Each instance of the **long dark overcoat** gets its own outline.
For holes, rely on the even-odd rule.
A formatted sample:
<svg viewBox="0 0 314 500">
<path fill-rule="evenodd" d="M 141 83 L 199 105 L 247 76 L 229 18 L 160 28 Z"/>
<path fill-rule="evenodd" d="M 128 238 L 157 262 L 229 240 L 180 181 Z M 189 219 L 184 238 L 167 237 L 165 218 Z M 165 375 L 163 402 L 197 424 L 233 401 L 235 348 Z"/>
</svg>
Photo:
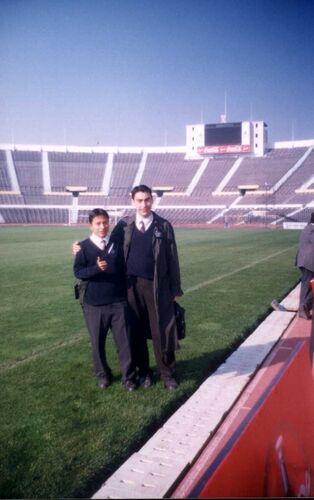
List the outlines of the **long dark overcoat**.
<svg viewBox="0 0 314 500">
<path fill-rule="evenodd" d="M 158 319 L 162 352 L 167 352 L 172 351 L 178 348 L 177 329 L 175 319 L 173 301 L 174 297 L 183 295 L 181 284 L 179 263 L 177 249 L 173 227 L 167 220 L 159 216 L 153 212 L 153 229 L 152 246 L 155 264 L 154 269 L 154 295 L 156 311 Z M 125 262 L 127 262 L 132 235 L 135 227 L 135 215 L 125 217 L 121 219 L 112 231 L 111 238 L 123 246 Z M 151 336 L 147 331 L 147 337 Z"/>
</svg>

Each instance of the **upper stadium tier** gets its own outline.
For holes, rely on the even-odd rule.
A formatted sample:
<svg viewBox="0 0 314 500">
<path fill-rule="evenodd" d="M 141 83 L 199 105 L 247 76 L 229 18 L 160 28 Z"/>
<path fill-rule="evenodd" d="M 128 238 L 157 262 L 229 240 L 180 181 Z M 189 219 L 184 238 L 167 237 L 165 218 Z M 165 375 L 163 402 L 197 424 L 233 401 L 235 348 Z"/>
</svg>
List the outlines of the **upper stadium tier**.
<svg viewBox="0 0 314 500">
<path fill-rule="evenodd" d="M 0 145 L 0 223 L 20 224 L 31 223 L 53 224 L 86 223 L 88 211 L 95 207 L 106 207 L 114 221 L 131 211 L 130 192 L 133 186 L 145 183 L 154 189 L 154 208 L 161 216 L 165 216 L 174 224 L 221 224 L 228 225 L 254 223 L 280 225 L 286 221 L 307 222 L 310 212 L 314 211 L 314 140 L 277 143 L 265 149 L 263 155 L 245 154 L 214 154 L 199 150 L 194 156 L 187 147 L 141 148 L 124 148 L 11 145 Z"/>
</svg>

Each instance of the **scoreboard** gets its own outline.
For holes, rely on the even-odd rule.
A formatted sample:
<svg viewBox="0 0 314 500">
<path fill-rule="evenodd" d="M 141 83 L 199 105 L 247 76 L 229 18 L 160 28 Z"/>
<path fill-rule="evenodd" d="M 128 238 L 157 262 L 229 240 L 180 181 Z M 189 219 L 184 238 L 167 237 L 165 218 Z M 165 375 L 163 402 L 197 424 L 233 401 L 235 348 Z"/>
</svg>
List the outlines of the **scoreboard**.
<svg viewBox="0 0 314 500">
<path fill-rule="evenodd" d="M 241 134 L 241 123 L 230 123 L 228 124 L 211 124 L 205 125 L 205 146 L 220 145 L 237 145 L 242 143 Z"/>
<path fill-rule="evenodd" d="M 205 124 L 191 125 L 187 126 L 187 149 L 189 154 L 199 155 L 203 156 L 210 155 L 233 154 L 250 154 L 260 156 L 264 154 L 266 143 L 266 124 L 263 122 L 255 122 L 243 121 L 239 122 Z"/>
</svg>

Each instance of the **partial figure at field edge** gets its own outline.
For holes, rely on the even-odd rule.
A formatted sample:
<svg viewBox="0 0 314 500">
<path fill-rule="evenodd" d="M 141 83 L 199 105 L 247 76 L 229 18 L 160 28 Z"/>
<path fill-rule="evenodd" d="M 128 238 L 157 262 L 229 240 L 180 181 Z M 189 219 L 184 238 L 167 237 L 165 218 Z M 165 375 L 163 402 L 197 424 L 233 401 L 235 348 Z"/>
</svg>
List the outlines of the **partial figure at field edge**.
<svg viewBox="0 0 314 500">
<path fill-rule="evenodd" d="M 314 212 L 312 212 L 308 223 L 302 231 L 300 235 L 298 251 L 296 257 L 296 265 L 300 270 L 302 274 L 301 281 L 299 308 L 299 317 L 309 320 L 312 318 L 311 312 L 313 308 L 313 294 L 311 286 L 311 280 L 314 279 Z"/>
</svg>

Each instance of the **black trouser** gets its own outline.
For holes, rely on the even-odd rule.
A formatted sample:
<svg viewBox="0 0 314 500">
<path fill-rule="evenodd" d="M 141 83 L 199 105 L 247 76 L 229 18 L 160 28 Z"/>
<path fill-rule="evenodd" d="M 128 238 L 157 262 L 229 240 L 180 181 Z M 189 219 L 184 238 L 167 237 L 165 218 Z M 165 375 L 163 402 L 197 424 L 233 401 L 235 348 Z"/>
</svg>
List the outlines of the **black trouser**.
<svg viewBox="0 0 314 500">
<path fill-rule="evenodd" d="M 160 330 L 155 306 L 153 285 L 153 281 L 137 277 L 128 277 L 128 302 L 130 307 L 131 317 L 131 332 L 132 352 L 135 363 L 138 368 L 140 377 L 145 376 L 149 373 L 149 355 L 147 343 L 147 336 L 151 335 L 158 373 L 163 380 L 173 376 L 175 367 L 175 356 L 174 352 L 163 353 L 161 347 Z"/>
<path fill-rule="evenodd" d="M 303 267 L 300 268 L 300 269 L 302 273 L 301 281 L 300 298 L 300 307 L 304 306 L 305 305 L 310 309 L 312 309 L 313 305 L 313 293 L 311 287 L 310 280 L 314 278 L 314 272 L 307 269 Z"/>
<path fill-rule="evenodd" d="M 110 376 L 111 371 L 107 362 L 106 355 L 105 344 L 106 338 L 109 328 L 111 328 L 118 354 L 122 375 L 123 382 L 133 379 L 135 375 L 135 367 L 131 355 L 130 334 L 128 312 L 128 307 L 126 302 L 121 302 L 99 306 L 95 306 L 85 303 L 83 309 L 84 315 L 91 340 L 93 361 L 95 373 L 98 379 L 106 376 Z"/>
</svg>

